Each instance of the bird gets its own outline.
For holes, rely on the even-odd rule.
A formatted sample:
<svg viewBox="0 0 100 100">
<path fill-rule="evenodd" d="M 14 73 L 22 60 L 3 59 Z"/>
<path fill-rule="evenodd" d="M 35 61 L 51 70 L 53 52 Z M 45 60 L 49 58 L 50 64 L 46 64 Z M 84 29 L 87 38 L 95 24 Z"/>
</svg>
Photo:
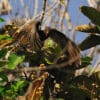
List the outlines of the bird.
<svg viewBox="0 0 100 100">
<path fill-rule="evenodd" d="M 44 97 L 46 98 L 46 100 L 49 98 L 49 91 L 52 91 L 52 94 L 55 87 L 55 84 L 60 84 L 58 85 L 62 86 L 62 90 L 61 92 L 57 92 L 54 96 L 60 98 L 60 95 L 64 95 L 66 96 L 65 92 L 63 91 L 67 91 L 66 88 L 66 84 L 68 84 L 71 79 L 73 79 L 75 73 L 75 69 L 80 68 L 81 60 L 80 54 L 80 50 L 78 46 L 71 40 L 61 32 L 56 29 L 49 27 L 45 27 L 44 30 L 39 29 L 37 33 L 39 34 L 39 35 L 43 40 L 43 47 L 41 48 L 46 48 L 48 49 L 44 50 L 44 57 L 42 57 L 42 59 L 46 57 L 50 61 L 54 61 L 53 63 L 49 63 L 55 67 L 49 68 L 52 66 L 45 65 L 47 66 L 47 70 L 49 73 L 50 74 L 48 78 L 46 79 L 44 88 L 47 88 L 45 89 L 47 90 L 44 89 Z M 62 67 L 59 65 L 61 64 L 63 65 L 64 63 L 68 63 L 66 64 Z M 38 27 L 40 25 L 42 25 L 38 23 Z M 55 49 L 58 49 L 58 51 L 55 51 Z M 46 44 L 46 41 L 48 45 L 44 45 Z M 48 86 L 50 88 L 48 89 L 47 89 Z M 57 66 L 57 67 L 54 66 L 58 65 Z M 59 50 L 59 55 L 58 53 Z M 51 46 L 50 44 L 51 42 Z M 70 70 L 70 74 L 69 72 Z"/>
<path fill-rule="evenodd" d="M 44 89 L 43 92 L 43 96 L 44 94 L 46 98 L 48 97 L 47 95 L 51 90 L 52 94 L 55 87 L 55 82 L 61 85 L 66 85 L 66 84 L 72 77 L 75 71 L 75 69 L 73 73 L 73 70 L 70 70 L 71 73 L 67 73 L 67 69 L 68 70 L 71 68 L 79 68 L 81 60 L 80 59 L 80 50 L 76 44 L 61 32 L 56 29 L 55 29 L 51 27 L 47 27 L 47 26 L 43 29 L 41 29 L 41 22 L 39 21 L 34 21 L 21 28 L 19 28 L 14 32 L 10 34 L 13 37 L 14 41 L 14 42 L 19 43 L 20 48 L 24 48 L 20 50 L 19 51 L 20 53 L 24 53 L 25 54 L 27 52 L 26 57 L 27 58 L 30 60 L 29 62 L 31 66 L 37 66 L 41 64 L 41 63 L 46 65 L 46 71 L 50 74 L 45 81 Z M 51 69 L 49 69 L 49 65 L 53 65 L 54 63 L 54 65 L 58 64 L 58 66 Z M 47 62 L 45 59 L 46 58 L 53 61 L 53 63 L 49 64 Z M 61 64 L 68 62 L 68 64 L 62 67 L 60 67 L 60 63 Z M 64 91 L 61 93 L 64 93 L 65 87 L 61 90 Z M 27 51 L 28 48 L 32 52 Z M 47 45 L 45 44 L 49 44 L 49 46 Z M 35 53 L 33 53 L 34 50 Z M 46 88 L 49 87 L 48 89 Z M 57 52 L 56 50 L 57 48 Z M 49 99 L 45 99 L 47 100 Z M 18 53 L 18 50 L 17 52 Z M 59 93 L 58 94 L 59 96 Z"/>
<path fill-rule="evenodd" d="M 66 61 L 64 62 L 68 61 L 67 62 L 73 61 L 70 63 L 69 64 L 69 65 L 73 65 L 73 66 L 77 67 L 79 66 L 81 61 L 80 60 L 80 51 L 77 45 L 71 40 L 61 32 L 56 29 L 49 27 L 46 26 L 43 31 L 41 28 L 41 22 L 39 21 L 38 20 L 35 24 L 35 31 L 34 33 L 34 28 L 30 30 L 32 31 L 28 32 L 28 34 L 27 34 L 29 39 L 29 43 L 31 43 L 31 45 L 33 48 L 33 50 L 42 51 L 43 48 L 46 41 L 48 42 L 48 38 L 49 39 L 53 41 L 53 43 L 57 44 L 62 50 L 64 55 L 65 54 L 66 55 L 65 59 L 62 61 L 61 59 L 58 59 L 58 62 L 61 62 Z M 44 51 L 45 53 L 47 52 L 45 51 Z"/>
<path fill-rule="evenodd" d="M 46 38 L 47 36 L 46 40 L 49 38 L 59 45 L 63 52 L 66 56 L 66 59 L 64 60 L 67 60 L 68 63 L 71 59 L 72 61 L 72 63 L 71 64 L 77 67 L 80 65 L 80 51 L 77 45 L 71 40 L 61 32 L 56 29 L 50 28 L 51 27 L 46 27 L 44 30 L 44 34 L 46 34 Z"/>
<path fill-rule="evenodd" d="M 12 38 L 13 36 L 14 42 L 15 42 L 19 43 L 20 47 L 27 49 L 27 48 L 31 50 L 29 51 L 34 51 L 36 52 L 41 51 L 44 45 L 45 41 L 48 41 L 46 40 L 50 39 L 60 47 L 65 55 L 66 55 L 66 57 L 65 61 L 70 62 L 68 61 L 72 60 L 72 65 L 79 66 L 80 64 L 80 51 L 77 45 L 71 40 L 61 32 L 56 29 L 49 27 L 46 26 L 43 31 L 41 28 L 41 21 L 32 20 L 34 21 L 32 21 L 28 24 L 24 25 L 23 29 L 21 26 L 19 27 L 13 24 L 9 25 L 5 25 L 4 29 L 3 27 L 0 33 L 1 35 L 1 33 L 6 33 L 7 30 L 7 34 L 9 34 Z M 60 58 L 59 60 L 61 60 Z M 5 29 L 5 32 L 4 31 Z"/>
</svg>

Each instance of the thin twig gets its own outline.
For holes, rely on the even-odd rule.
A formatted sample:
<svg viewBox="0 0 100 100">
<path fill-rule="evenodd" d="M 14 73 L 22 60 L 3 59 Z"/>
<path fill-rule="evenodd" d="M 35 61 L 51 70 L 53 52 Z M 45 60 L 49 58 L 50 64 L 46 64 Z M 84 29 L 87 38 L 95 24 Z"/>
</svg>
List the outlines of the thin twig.
<svg viewBox="0 0 100 100">
<path fill-rule="evenodd" d="M 40 68 L 37 66 L 27 67 L 23 67 L 19 69 L 14 70 L 10 70 L 6 68 L 3 68 L 5 73 L 16 73 L 29 72 L 38 71 L 36 72 L 40 71 L 44 70 L 44 71 L 56 68 L 60 69 L 65 67 L 66 66 L 70 65 L 73 61 L 77 60 L 78 57 L 74 58 L 76 59 L 72 59 L 68 61 L 66 61 L 60 64 L 54 64 L 46 66 L 46 68 Z M 71 72 L 69 71 L 74 69 L 72 68 L 71 70 L 71 68 L 68 70 L 67 71 Z M 68 69 L 67 66 L 66 68 Z M 77 69 L 78 69 L 78 68 L 77 67 Z"/>
<path fill-rule="evenodd" d="M 35 16 L 31 19 L 28 20 L 25 24 L 21 26 L 19 30 L 25 29 L 23 28 L 29 25 L 29 24 L 35 22 L 33 21 L 37 21 L 35 20 L 40 17 L 42 14 L 41 12 L 40 14 L 39 14 Z M 45 11 L 46 13 L 44 14 L 48 14 L 48 11 L 53 9 L 54 10 L 57 6 L 59 4 L 55 3 L 54 5 L 50 7 Z"/>
<path fill-rule="evenodd" d="M 42 13 L 41 18 L 41 23 L 42 23 L 45 13 L 47 0 L 44 0 Z"/>
<path fill-rule="evenodd" d="M 62 25 L 63 27 L 63 21 L 65 16 L 65 12 L 66 13 L 69 2 L 69 0 L 67 0 L 65 6 L 63 14 L 62 12 L 62 17 L 60 18 L 60 22 L 61 32 L 63 28 Z"/>
</svg>

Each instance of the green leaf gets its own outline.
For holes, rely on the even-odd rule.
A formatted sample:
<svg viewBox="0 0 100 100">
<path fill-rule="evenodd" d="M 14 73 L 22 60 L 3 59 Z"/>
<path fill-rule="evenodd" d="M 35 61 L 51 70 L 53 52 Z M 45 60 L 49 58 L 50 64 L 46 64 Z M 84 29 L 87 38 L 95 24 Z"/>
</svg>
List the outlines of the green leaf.
<svg viewBox="0 0 100 100">
<path fill-rule="evenodd" d="M 0 72 L 3 72 L 5 70 L 2 68 L 0 68 Z"/>
<path fill-rule="evenodd" d="M 62 49 L 58 46 L 54 46 L 56 47 L 51 48 L 53 47 L 47 47 L 49 48 L 45 49 L 45 53 L 44 58 L 46 63 L 49 64 L 53 64 L 53 62 L 56 58 L 60 57 L 61 51 Z"/>
<path fill-rule="evenodd" d="M 81 6 L 80 9 L 81 12 L 91 20 L 91 22 L 95 24 L 100 26 L 100 11 L 99 11 L 96 9 L 92 7 L 85 6 Z"/>
<path fill-rule="evenodd" d="M 19 81 L 15 81 L 12 85 L 11 87 L 12 91 L 17 92 L 15 93 L 20 93 L 17 95 L 23 95 L 25 92 L 25 88 L 28 84 L 29 83 L 25 80 L 17 80 Z"/>
<path fill-rule="evenodd" d="M 43 100 L 43 96 L 39 99 L 42 100 Z"/>
<path fill-rule="evenodd" d="M 16 91 L 17 90 L 21 87 L 22 87 L 24 83 L 25 82 L 20 80 L 14 83 L 16 84 L 13 85 L 13 89 Z"/>
<path fill-rule="evenodd" d="M 5 22 L 5 20 L 4 19 L 0 17 L 0 22 Z"/>
<path fill-rule="evenodd" d="M 44 46 L 46 48 L 54 48 L 56 45 L 54 41 L 50 38 L 49 37 L 46 41 L 45 39 Z"/>
<path fill-rule="evenodd" d="M 4 87 L 2 86 L 0 86 L 0 93 L 1 95 L 4 90 Z"/>
<path fill-rule="evenodd" d="M 0 51 L 0 58 L 4 57 L 6 54 L 8 50 L 7 49 L 3 49 L 1 50 Z"/>
<path fill-rule="evenodd" d="M 11 69 L 15 69 L 18 64 L 19 64 L 24 60 L 25 56 L 18 56 L 14 54 L 11 54 L 8 59 L 8 68 Z"/>
<path fill-rule="evenodd" d="M 89 66 L 87 65 L 91 64 L 92 58 L 87 56 L 86 57 L 82 57 L 81 60 L 82 63 L 81 66 Z"/>
<path fill-rule="evenodd" d="M 48 64 L 52 64 L 54 63 L 47 58 L 45 58 L 45 62 Z"/>
<path fill-rule="evenodd" d="M 84 57 L 81 58 L 82 62 L 89 62 L 89 64 L 91 60 L 92 62 L 92 58 L 88 56 Z"/>
<path fill-rule="evenodd" d="M 2 83 L 6 81 L 7 83 L 8 79 L 7 76 L 5 74 L 1 73 L 0 74 L 0 83 Z"/>
<path fill-rule="evenodd" d="M 0 41 L 3 40 L 11 40 L 13 39 L 9 36 L 5 35 L 0 35 Z"/>
<path fill-rule="evenodd" d="M 62 50 L 60 46 L 54 41 L 50 38 L 47 39 L 47 41 L 46 39 L 43 47 L 44 53 L 44 59 L 47 64 L 53 64 L 54 60 L 59 57 L 60 57 L 61 52 Z"/>
<path fill-rule="evenodd" d="M 55 52 L 58 57 L 61 53 L 62 49 L 58 46 L 56 46 L 54 50 L 55 50 L 54 54 Z"/>
<path fill-rule="evenodd" d="M 87 37 L 86 36 L 86 40 L 85 38 L 79 45 L 79 48 L 82 50 L 90 49 L 90 48 L 95 46 L 99 44 L 100 44 L 100 36 L 95 35 L 91 35 Z"/>
</svg>

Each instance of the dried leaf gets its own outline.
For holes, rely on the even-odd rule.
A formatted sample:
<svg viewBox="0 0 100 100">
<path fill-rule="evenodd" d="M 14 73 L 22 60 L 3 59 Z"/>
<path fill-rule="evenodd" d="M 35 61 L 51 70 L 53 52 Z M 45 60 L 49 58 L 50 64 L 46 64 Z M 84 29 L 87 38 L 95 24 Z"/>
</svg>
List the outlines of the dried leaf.
<svg viewBox="0 0 100 100">
<path fill-rule="evenodd" d="M 100 33 L 100 30 L 96 27 L 98 26 L 89 25 L 83 24 L 85 25 L 80 25 L 75 27 L 75 30 L 78 31 L 89 33 Z"/>
</svg>

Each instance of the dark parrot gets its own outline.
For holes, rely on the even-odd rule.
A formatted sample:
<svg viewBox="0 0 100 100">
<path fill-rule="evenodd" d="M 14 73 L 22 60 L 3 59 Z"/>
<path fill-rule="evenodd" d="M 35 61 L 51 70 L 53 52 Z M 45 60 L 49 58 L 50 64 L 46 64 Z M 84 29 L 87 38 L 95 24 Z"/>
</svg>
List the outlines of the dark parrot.
<svg viewBox="0 0 100 100">
<path fill-rule="evenodd" d="M 34 21 L 27 24 L 25 25 L 20 28 L 20 27 L 15 28 L 15 25 L 14 28 L 15 30 L 13 31 L 12 25 L 5 26 L 4 28 L 0 30 L 1 32 L 5 33 L 5 28 L 7 32 L 14 40 L 14 44 L 18 43 L 17 44 L 18 47 L 16 49 L 18 54 L 24 54 L 28 57 L 25 57 L 29 60 L 29 64 L 31 61 L 31 66 L 37 66 L 41 64 L 42 63 L 46 65 L 47 69 L 47 70 L 50 74 L 46 80 L 45 83 L 43 93 L 44 97 L 47 97 L 43 100 L 48 100 L 49 96 L 49 88 L 52 94 L 55 87 L 56 82 L 57 83 L 61 85 L 63 82 L 63 91 L 62 93 L 61 91 L 61 95 L 65 93 L 63 92 L 66 91 L 66 87 L 65 89 L 66 84 L 68 84 L 69 80 L 74 77 L 75 72 L 75 68 L 76 69 L 80 67 L 80 51 L 77 45 L 71 40 L 61 32 L 56 29 L 51 28 L 46 26 L 44 30 L 41 29 L 41 23 L 40 21 L 36 22 Z M 59 65 L 64 63 L 68 63 L 61 67 Z M 49 67 L 53 65 L 53 67 L 51 68 Z M 58 92 L 57 95 L 59 95 L 60 96 Z M 57 66 L 57 67 L 54 66 L 58 65 Z M 70 73 L 69 71 L 70 69 Z"/>
</svg>

